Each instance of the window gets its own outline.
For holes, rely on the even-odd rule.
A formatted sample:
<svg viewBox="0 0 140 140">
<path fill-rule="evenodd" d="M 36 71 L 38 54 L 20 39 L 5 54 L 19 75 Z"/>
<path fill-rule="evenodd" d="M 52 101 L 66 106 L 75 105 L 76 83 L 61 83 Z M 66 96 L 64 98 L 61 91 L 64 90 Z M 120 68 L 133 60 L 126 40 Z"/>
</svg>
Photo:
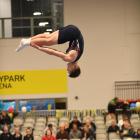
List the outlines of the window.
<svg viewBox="0 0 140 140">
<path fill-rule="evenodd" d="M 11 0 L 12 21 L 12 36 L 15 37 L 23 37 L 30 36 L 45 32 L 52 32 L 60 27 L 64 26 L 63 25 L 63 0 Z"/>
</svg>

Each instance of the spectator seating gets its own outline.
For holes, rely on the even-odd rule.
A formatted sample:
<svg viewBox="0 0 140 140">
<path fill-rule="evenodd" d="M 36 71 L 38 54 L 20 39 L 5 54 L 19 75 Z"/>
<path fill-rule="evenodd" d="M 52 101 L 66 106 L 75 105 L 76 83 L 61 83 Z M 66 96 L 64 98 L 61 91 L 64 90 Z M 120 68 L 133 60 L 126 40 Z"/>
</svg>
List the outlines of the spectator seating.
<svg viewBox="0 0 140 140">
<path fill-rule="evenodd" d="M 41 140 L 42 136 L 44 135 L 44 131 L 46 127 L 48 124 L 52 124 L 56 131 L 58 130 L 58 127 L 60 123 L 70 123 L 73 118 L 73 117 L 76 113 L 78 117 L 81 122 L 84 123 L 86 119 L 90 119 L 91 120 L 95 123 L 96 127 L 96 140 L 119 140 L 120 138 L 120 136 L 118 134 L 114 133 L 107 133 L 107 130 L 111 123 L 112 118 L 109 116 L 105 117 L 99 110 L 97 114 L 93 113 L 87 112 L 89 111 L 83 113 L 83 115 L 81 115 L 80 111 L 75 113 L 73 111 L 72 116 L 70 113 L 64 112 L 66 113 L 60 111 L 56 113 L 51 114 L 51 112 L 49 115 L 48 110 L 46 114 L 45 111 L 43 114 L 41 111 L 41 115 L 37 113 L 34 113 L 33 117 L 31 114 L 26 115 L 26 113 L 25 112 L 22 116 L 21 114 L 15 118 L 14 119 L 13 124 L 11 129 L 11 133 L 13 132 L 13 128 L 14 126 L 18 126 L 22 129 L 21 130 L 22 135 L 25 135 L 25 131 L 27 127 L 29 127 L 33 129 L 34 140 Z M 130 118 L 130 121 L 135 131 L 139 128 L 140 128 L 140 118 L 139 114 L 132 114 Z M 122 114 L 119 114 L 117 118 L 118 118 L 118 121 L 122 119 Z M 133 140 L 133 138 L 124 138 L 124 140 Z"/>
</svg>

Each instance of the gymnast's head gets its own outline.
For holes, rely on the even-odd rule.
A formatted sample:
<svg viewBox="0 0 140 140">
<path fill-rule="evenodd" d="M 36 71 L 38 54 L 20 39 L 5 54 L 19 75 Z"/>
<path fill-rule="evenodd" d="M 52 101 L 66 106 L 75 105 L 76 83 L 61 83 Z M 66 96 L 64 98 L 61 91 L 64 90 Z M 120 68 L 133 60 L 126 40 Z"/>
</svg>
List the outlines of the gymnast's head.
<svg viewBox="0 0 140 140">
<path fill-rule="evenodd" d="M 70 62 L 72 63 L 68 63 L 67 68 L 68 74 L 69 72 L 69 77 L 74 78 L 78 77 L 80 75 L 81 71 L 79 65 L 75 62 Z"/>
</svg>

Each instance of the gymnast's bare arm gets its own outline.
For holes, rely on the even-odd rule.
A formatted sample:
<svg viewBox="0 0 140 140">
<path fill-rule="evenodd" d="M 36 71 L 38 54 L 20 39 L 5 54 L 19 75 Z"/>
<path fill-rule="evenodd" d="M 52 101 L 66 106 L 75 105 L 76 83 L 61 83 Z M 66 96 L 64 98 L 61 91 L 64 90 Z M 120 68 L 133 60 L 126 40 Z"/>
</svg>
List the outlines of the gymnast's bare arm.
<svg viewBox="0 0 140 140">
<path fill-rule="evenodd" d="M 51 48 L 45 47 L 41 47 L 34 44 L 34 45 L 31 46 L 33 47 L 48 54 L 51 55 L 53 55 L 62 59 L 67 62 L 72 62 L 76 59 L 77 55 L 77 52 L 75 50 L 71 50 L 70 52 L 66 54 L 62 52 Z"/>
</svg>

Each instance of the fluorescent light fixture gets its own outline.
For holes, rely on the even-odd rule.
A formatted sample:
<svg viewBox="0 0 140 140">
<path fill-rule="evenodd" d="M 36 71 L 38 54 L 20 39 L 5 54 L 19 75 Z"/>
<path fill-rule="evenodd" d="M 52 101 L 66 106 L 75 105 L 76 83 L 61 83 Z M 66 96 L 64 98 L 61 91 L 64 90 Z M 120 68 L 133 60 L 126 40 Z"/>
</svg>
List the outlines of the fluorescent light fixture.
<svg viewBox="0 0 140 140">
<path fill-rule="evenodd" d="M 40 26 L 44 27 L 45 26 L 49 24 L 49 22 L 40 22 L 39 25 Z"/>
<path fill-rule="evenodd" d="M 51 32 L 53 30 L 51 29 L 46 29 L 46 31 Z"/>
<path fill-rule="evenodd" d="M 36 16 L 43 14 L 40 12 L 34 12 L 33 15 Z"/>
</svg>

